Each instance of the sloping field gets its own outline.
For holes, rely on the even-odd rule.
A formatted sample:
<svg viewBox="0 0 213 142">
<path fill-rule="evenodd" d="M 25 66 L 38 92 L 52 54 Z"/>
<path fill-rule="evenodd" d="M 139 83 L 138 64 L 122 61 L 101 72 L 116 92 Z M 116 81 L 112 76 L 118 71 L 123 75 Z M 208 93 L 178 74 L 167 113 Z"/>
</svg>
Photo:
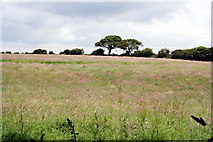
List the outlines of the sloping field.
<svg viewBox="0 0 213 142">
<path fill-rule="evenodd" d="M 202 117 L 209 125 L 211 122 L 211 62 L 205 62 L 147 58 L 120 57 L 75 56 L 53 55 L 32 55 L 2 55 L 2 80 L 3 85 L 2 89 L 3 93 L 2 97 L 3 109 L 3 140 L 19 140 L 40 139 L 41 135 L 44 134 L 44 140 L 69 140 L 73 134 L 70 134 L 69 128 L 66 118 L 69 118 L 73 123 L 75 127 L 75 132 L 80 133 L 76 136 L 78 140 L 208 140 L 211 136 L 210 125 L 202 126 L 194 121 L 190 116 Z"/>
</svg>

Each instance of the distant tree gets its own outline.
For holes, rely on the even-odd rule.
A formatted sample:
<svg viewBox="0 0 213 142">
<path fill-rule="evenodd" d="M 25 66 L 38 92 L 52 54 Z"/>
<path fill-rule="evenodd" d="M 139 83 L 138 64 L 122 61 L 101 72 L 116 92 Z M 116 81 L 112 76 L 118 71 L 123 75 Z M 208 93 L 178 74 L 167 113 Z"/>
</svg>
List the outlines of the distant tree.
<svg viewBox="0 0 213 142">
<path fill-rule="evenodd" d="M 126 39 L 122 40 L 120 43 L 119 41 L 118 48 L 120 48 L 126 51 L 126 55 L 130 56 L 132 51 L 134 50 L 138 50 L 138 49 L 140 45 L 143 46 L 143 44 L 137 40 L 135 39 Z"/>
<path fill-rule="evenodd" d="M 30 54 L 27 52 L 25 52 L 25 54 Z"/>
<path fill-rule="evenodd" d="M 1 52 L 1 54 L 4 54 L 6 52 Z"/>
<path fill-rule="evenodd" d="M 47 54 L 47 51 L 42 49 L 37 49 L 33 51 L 33 54 Z"/>
<path fill-rule="evenodd" d="M 19 54 L 19 52 L 14 52 L 14 54 Z"/>
<path fill-rule="evenodd" d="M 107 48 L 109 52 L 108 51 L 108 55 L 110 55 L 112 50 L 113 49 L 117 48 L 119 42 L 122 40 L 120 36 L 114 35 L 109 35 L 107 36 L 99 41 L 100 42 L 96 42 L 95 45 L 96 46 Z"/>
<path fill-rule="evenodd" d="M 151 57 L 153 54 L 154 56 L 154 54 L 151 48 L 145 48 L 145 49 L 137 51 L 135 51 L 133 55 L 137 57 Z"/>
<path fill-rule="evenodd" d="M 68 55 L 72 54 L 70 53 L 72 52 L 68 49 L 65 49 L 63 53 L 63 54 Z"/>
<path fill-rule="evenodd" d="M 164 49 L 161 49 L 158 53 L 157 57 L 160 58 L 164 58 L 164 57 L 168 58 L 169 56 L 170 50 L 166 48 L 162 48 Z"/>
<path fill-rule="evenodd" d="M 98 48 L 100 49 L 95 50 L 90 54 L 92 55 L 104 55 L 104 50 L 102 48 Z"/>
<path fill-rule="evenodd" d="M 49 51 L 49 54 L 54 54 L 54 52 L 53 51 Z"/>
<path fill-rule="evenodd" d="M 76 48 L 71 50 L 70 51 L 70 55 L 83 55 L 84 53 L 83 49 L 80 49 Z"/>
<path fill-rule="evenodd" d="M 11 54 L 11 51 L 6 51 L 6 54 Z"/>
</svg>

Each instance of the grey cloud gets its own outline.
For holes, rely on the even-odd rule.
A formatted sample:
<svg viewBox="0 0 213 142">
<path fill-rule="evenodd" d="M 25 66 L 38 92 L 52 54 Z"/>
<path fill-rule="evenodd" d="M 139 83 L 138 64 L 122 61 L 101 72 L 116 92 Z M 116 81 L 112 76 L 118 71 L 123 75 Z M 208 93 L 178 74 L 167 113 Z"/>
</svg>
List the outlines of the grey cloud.
<svg viewBox="0 0 213 142">
<path fill-rule="evenodd" d="M 160 2 L 159 3 L 155 2 L 48 2 L 40 3 L 32 2 L 30 3 L 13 3 L 12 5 L 19 7 L 30 9 L 35 9 L 35 10 L 44 12 L 51 13 L 58 15 L 61 15 L 69 17 L 79 17 L 89 19 L 103 20 L 114 19 L 112 18 L 119 20 L 128 20 L 144 22 L 148 22 L 154 18 L 161 18 L 166 16 L 182 8 L 185 3 L 177 2 L 164 3 Z"/>
<path fill-rule="evenodd" d="M 99 2 L 101 3 L 93 2 L 54 2 L 46 2 L 40 3 L 36 2 L 26 3 L 6 3 L 3 6 L 3 41 L 15 41 L 35 43 L 43 42 L 47 42 L 53 40 L 58 40 L 52 36 L 58 34 L 53 30 L 57 30 L 65 25 L 71 25 L 74 27 L 81 26 L 78 30 L 84 33 L 83 30 L 88 31 L 86 24 L 91 22 L 94 21 L 95 23 L 108 21 L 117 22 L 128 21 L 138 22 L 142 22 L 146 23 L 151 21 L 154 18 L 158 18 L 165 17 L 180 8 L 182 3 L 146 3 L 132 2 L 134 3 L 126 2 Z M 75 34 L 79 32 L 77 30 Z M 96 30 L 94 28 L 92 31 Z M 179 6 L 175 5 L 179 4 Z"/>
<path fill-rule="evenodd" d="M 40 45 L 48 47 L 48 49 L 55 47 L 54 44 L 62 48 L 66 47 L 83 47 L 90 49 L 89 47 L 94 48 L 94 43 L 108 34 L 117 34 L 124 38 L 135 38 L 142 41 L 146 45 L 155 47 L 164 45 L 172 47 L 175 44 L 179 45 L 183 44 L 186 45 L 185 40 L 189 43 L 192 42 L 187 38 L 193 38 L 191 34 L 187 34 L 196 29 L 194 26 L 191 30 L 187 30 L 188 26 L 184 26 L 188 32 L 183 40 L 179 40 L 175 43 L 170 43 L 173 39 L 170 31 L 174 31 L 174 37 L 179 36 L 183 37 L 184 32 L 178 35 L 174 25 L 180 20 L 176 20 L 173 24 L 170 19 L 173 19 L 175 14 L 180 14 L 179 11 L 186 13 L 185 18 L 188 19 L 185 7 L 185 3 L 169 3 L 161 2 L 163 3 L 141 2 L 100 2 L 102 3 L 94 2 L 83 3 L 73 2 L 49 2 L 43 3 L 34 2 L 32 3 L 5 3 L 3 6 L 3 13 L 2 18 L 3 42 L 12 43 L 24 43 L 26 48 L 28 44 L 30 48 Z M 163 30 L 164 28 L 169 31 L 170 35 L 166 35 L 162 36 L 162 32 L 168 32 Z M 14 44 L 6 44 L 11 47 L 16 45 Z M 185 24 L 182 22 L 177 24 L 177 26 Z M 171 29 L 163 25 L 168 25 L 172 27 Z M 159 45 L 158 40 L 163 42 Z M 157 27 L 161 24 L 160 29 Z M 16 44 L 18 45 L 23 46 L 23 44 Z M 197 19 L 195 16 L 195 22 Z"/>
</svg>

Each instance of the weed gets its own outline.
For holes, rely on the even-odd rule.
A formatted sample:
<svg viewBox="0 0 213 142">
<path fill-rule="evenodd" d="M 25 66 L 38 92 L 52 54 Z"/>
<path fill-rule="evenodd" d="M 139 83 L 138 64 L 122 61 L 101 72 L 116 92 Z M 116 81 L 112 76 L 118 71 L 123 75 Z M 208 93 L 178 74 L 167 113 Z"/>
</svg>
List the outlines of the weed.
<svg viewBox="0 0 213 142">
<path fill-rule="evenodd" d="M 66 138 L 75 140 L 73 134 L 77 132 L 71 132 L 71 126 L 63 119 L 73 114 L 72 120 L 75 124 L 74 131 L 78 130 L 80 134 L 75 136 L 77 140 L 183 140 L 204 140 L 211 137 L 211 128 L 196 125 L 190 118 L 190 114 L 196 112 L 196 116 L 201 116 L 210 122 L 211 116 L 211 100 L 211 64 L 200 62 L 176 62 L 145 59 L 130 58 L 126 59 L 117 58 L 85 57 L 78 56 L 70 58 L 70 56 L 47 56 L 35 55 L 23 56 L 3 55 L 2 79 L 3 87 L 2 103 L 3 107 L 2 116 L 2 140 L 18 140 L 41 139 L 42 134 L 45 132 L 44 140 L 61 140 Z M 94 110 L 99 113 L 94 114 Z M 22 106 L 18 105 L 22 102 Z M 48 116 L 43 119 L 43 116 Z"/>
<path fill-rule="evenodd" d="M 77 138 L 76 140 L 76 136 L 80 133 L 76 133 L 75 131 L 75 128 L 72 122 L 72 120 L 71 122 L 69 118 L 67 118 L 67 121 L 68 123 L 71 136 L 71 139 L 69 139 L 73 142 L 76 142 Z"/>
</svg>

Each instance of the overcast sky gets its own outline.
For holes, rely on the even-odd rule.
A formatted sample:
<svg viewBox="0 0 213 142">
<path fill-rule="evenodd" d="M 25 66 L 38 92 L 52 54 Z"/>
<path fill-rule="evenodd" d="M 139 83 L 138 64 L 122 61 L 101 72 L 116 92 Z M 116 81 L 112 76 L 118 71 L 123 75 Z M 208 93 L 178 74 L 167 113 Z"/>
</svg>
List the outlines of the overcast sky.
<svg viewBox="0 0 213 142">
<path fill-rule="evenodd" d="M 83 48 L 85 53 L 89 53 L 98 48 L 93 45 L 102 38 L 108 35 L 118 35 L 123 39 L 134 38 L 142 42 L 145 45 L 139 49 L 152 48 L 156 54 L 161 48 L 167 48 L 171 50 L 191 48 L 203 45 L 202 46 L 211 47 L 211 0 L 190 0 L 170 2 L 168 1 L 158 2 L 153 0 L 152 2 L 125 2 L 127 1 L 119 2 L 67 2 L 8 2 L 2 3 L 2 18 L 1 22 L 2 26 L 2 51 L 23 52 L 31 52 L 35 49 L 41 48 L 58 53 L 66 49 Z M 120 53 L 120 51 L 113 50 L 112 53 Z"/>
</svg>

